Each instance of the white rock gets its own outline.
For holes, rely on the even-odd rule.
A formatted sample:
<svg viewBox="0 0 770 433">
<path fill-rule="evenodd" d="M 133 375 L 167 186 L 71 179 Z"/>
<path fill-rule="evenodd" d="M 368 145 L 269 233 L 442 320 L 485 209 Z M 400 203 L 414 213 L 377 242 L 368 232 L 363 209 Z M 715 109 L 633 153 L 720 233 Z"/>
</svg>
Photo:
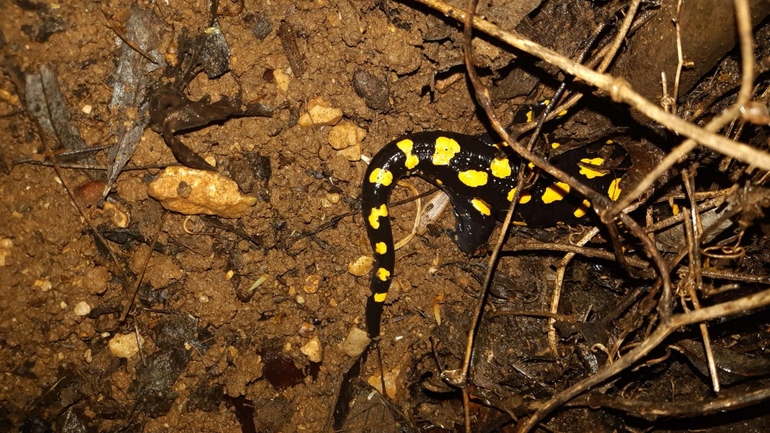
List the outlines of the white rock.
<svg viewBox="0 0 770 433">
<path fill-rule="evenodd" d="M 310 361 L 316 363 L 321 362 L 322 358 L 322 346 L 320 340 L 317 335 L 313 337 L 313 338 L 300 348 L 300 352 L 307 356 Z"/>
<path fill-rule="evenodd" d="M 371 341 L 366 332 L 353 325 L 342 344 L 343 351 L 349 356 L 355 358 L 362 354 Z"/>
<path fill-rule="evenodd" d="M 117 334 L 109 341 L 108 345 L 109 349 L 113 356 L 120 358 L 129 358 L 135 355 L 139 352 L 139 344 L 143 343 L 143 338 L 139 335 L 137 339 L 137 334 L 132 333 L 130 334 Z"/>
<path fill-rule="evenodd" d="M 74 310 L 75 315 L 80 316 L 87 316 L 91 311 L 91 307 L 87 302 L 83 301 L 82 301 L 80 302 L 79 302 L 75 305 Z"/>
</svg>

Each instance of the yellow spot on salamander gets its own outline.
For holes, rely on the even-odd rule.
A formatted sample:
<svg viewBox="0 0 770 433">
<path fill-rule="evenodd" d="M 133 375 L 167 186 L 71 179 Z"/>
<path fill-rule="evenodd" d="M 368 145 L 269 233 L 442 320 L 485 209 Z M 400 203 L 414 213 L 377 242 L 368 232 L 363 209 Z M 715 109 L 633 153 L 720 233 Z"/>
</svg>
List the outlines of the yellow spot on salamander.
<svg viewBox="0 0 770 433">
<path fill-rule="evenodd" d="M 671 212 L 673 216 L 677 216 L 680 212 L 680 208 L 678 204 L 675 203 L 673 198 L 668 198 L 668 202 Z"/>
<path fill-rule="evenodd" d="M 491 215 L 491 210 L 489 206 L 486 202 L 482 200 L 477 198 L 472 198 L 471 202 L 474 208 L 484 215 L 489 216 Z"/>
<path fill-rule="evenodd" d="M 512 224 L 516 226 L 525 227 L 527 226 L 526 222 L 520 221 L 512 221 Z"/>
<path fill-rule="evenodd" d="M 519 204 L 527 204 L 531 199 L 531 195 L 528 191 L 523 191 L 520 196 L 519 199 Z M 516 188 L 512 188 L 509 192 L 507 196 L 507 199 L 509 202 L 512 201 L 516 192 Z"/>
<path fill-rule="evenodd" d="M 614 142 L 613 140 L 609 139 L 604 142 L 609 145 L 609 144 L 613 144 Z"/>
<path fill-rule="evenodd" d="M 560 147 L 561 145 L 560 143 L 556 142 L 552 142 L 551 145 L 552 149 L 556 149 Z"/>
<path fill-rule="evenodd" d="M 460 146 L 455 140 L 443 136 L 436 139 L 435 146 L 435 151 L 432 158 L 433 165 L 448 165 L 453 157 L 460 152 Z"/>
<path fill-rule="evenodd" d="M 613 201 L 615 201 L 619 198 L 622 191 L 620 187 L 621 178 L 615 178 L 611 183 L 608 189 L 608 194 L 609 198 Z"/>
<path fill-rule="evenodd" d="M 607 174 L 608 172 L 597 171 L 587 167 L 581 166 L 579 174 L 583 175 L 589 179 L 592 179 L 596 177 L 601 177 Z M 586 164 L 596 166 L 598 167 L 604 164 L 604 159 L 598 157 L 593 159 L 585 158 L 581 159 L 580 162 Z"/>
<path fill-rule="evenodd" d="M 435 181 L 436 185 L 441 186 L 443 185 L 443 183 L 440 179 L 436 179 Z"/>
<path fill-rule="evenodd" d="M 473 170 L 466 170 L 468 171 L 459 172 L 458 175 L 459 180 L 464 184 L 470 187 L 476 187 L 486 185 L 488 180 L 488 175 L 486 172 Z"/>
<path fill-rule="evenodd" d="M 387 245 L 383 242 L 377 242 L 375 245 L 375 250 L 377 254 L 382 255 L 386 253 L 387 251 Z"/>
<path fill-rule="evenodd" d="M 389 186 L 393 180 L 393 174 L 388 170 L 379 168 L 375 168 L 371 173 L 369 179 L 370 183 L 381 184 L 385 186 Z"/>
<path fill-rule="evenodd" d="M 532 110 L 531 110 L 526 113 L 526 121 L 527 123 L 531 123 L 533 120 L 534 115 L 534 111 Z"/>
<path fill-rule="evenodd" d="M 410 170 L 417 166 L 419 162 L 419 158 L 415 155 L 412 154 L 413 146 L 414 144 L 412 140 L 408 139 L 400 140 L 396 145 L 406 156 L 405 166 Z"/>
<path fill-rule="evenodd" d="M 500 178 L 505 178 L 511 175 L 512 171 L 509 162 L 508 158 L 501 158 L 503 159 L 494 158 L 490 165 L 490 170 L 493 176 Z"/>
<path fill-rule="evenodd" d="M 377 271 L 377 277 L 382 281 L 387 281 L 387 280 L 390 276 L 390 272 L 387 270 L 383 268 L 379 268 Z"/>
<path fill-rule="evenodd" d="M 388 217 L 388 211 L 386 205 L 382 204 L 379 208 L 372 208 L 368 221 L 371 227 L 377 230 L 380 226 L 379 217 Z"/>
<path fill-rule="evenodd" d="M 530 169 L 534 169 L 535 167 L 534 163 L 530 162 L 529 161 L 528 166 Z"/>
<path fill-rule="evenodd" d="M 546 188 L 545 192 L 543 193 L 542 200 L 544 204 L 549 204 L 563 199 L 569 194 L 570 188 L 566 183 L 562 182 L 558 182 Z"/>
<path fill-rule="evenodd" d="M 566 115 L 568 112 L 568 110 L 564 110 L 560 111 L 557 115 L 560 117 Z"/>
<path fill-rule="evenodd" d="M 589 200 L 584 200 L 580 206 L 574 211 L 574 216 L 577 218 L 582 218 L 586 213 L 590 206 L 591 205 Z"/>
<path fill-rule="evenodd" d="M 380 303 L 384 302 L 387 296 L 387 293 L 375 293 L 373 298 L 375 302 Z"/>
</svg>

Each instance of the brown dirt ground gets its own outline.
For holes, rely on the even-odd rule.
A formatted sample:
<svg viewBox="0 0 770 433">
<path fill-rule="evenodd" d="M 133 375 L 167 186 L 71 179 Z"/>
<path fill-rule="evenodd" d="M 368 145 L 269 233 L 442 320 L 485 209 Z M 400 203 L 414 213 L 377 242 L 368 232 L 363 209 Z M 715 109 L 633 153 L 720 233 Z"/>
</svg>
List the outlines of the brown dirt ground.
<svg viewBox="0 0 770 433">
<path fill-rule="evenodd" d="M 338 347 L 350 327 L 361 322 L 369 277 L 357 278 L 347 272 L 347 265 L 367 250 L 361 220 L 357 215 L 318 235 L 318 241 L 301 240 L 288 251 L 280 247 L 275 225 L 282 224 L 281 235 L 310 230 L 337 214 L 348 212 L 358 195 L 365 163 L 351 163 L 328 146 L 328 127 L 287 127 L 289 112 L 281 109 L 273 119 L 236 119 L 183 136 L 186 144 L 203 155 L 229 159 L 251 150 L 270 157 L 273 174 L 269 184 L 270 202 L 261 201 L 240 221 L 249 233 L 263 237 L 267 249 L 256 249 L 226 233 L 185 234 L 183 216 L 171 213 L 157 242 L 185 247 L 173 256 L 154 253 L 144 279 L 153 291 L 171 290 L 161 308 L 198 319 L 198 327 L 216 329 L 215 350 L 219 355 L 233 345 L 254 353 L 256 340 L 277 338 L 300 367 L 309 363 L 298 349 L 309 340 L 298 333 L 303 323 L 315 322 L 325 355 L 316 380 L 307 377 L 303 384 L 277 392 L 256 374 L 235 379 L 217 379 L 233 397 L 244 392 L 258 405 L 279 395 L 293 403 L 288 431 L 320 431 L 332 407 L 341 375 L 351 362 Z M 73 308 L 82 301 L 94 307 L 125 296 L 134 283 L 118 280 L 109 258 L 97 250 L 92 237 L 52 168 L 22 165 L 0 180 L 2 195 L 0 232 L 14 244 L 0 273 L 3 370 L 7 372 L 31 362 L 27 374 L 4 374 L 0 398 L 13 422 L 19 423 L 65 368 L 91 381 L 90 391 L 118 401 L 130 411 L 132 400 L 128 389 L 141 358 L 134 357 L 115 366 L 104 343 L 114 334 L 137 332 L 145 337 L 144 351 L 152 352 L 152 328 L 164 313 L 140 313 L 123 325 L 106 316 L 96 319 L 76 316 Z M 193 100 L 205 95 L 233 94 L 236 80 L 243 88 L 245 100 L 259 100 L 274 107 L 284 103 L 296 107 L 319 95 L 344 112 L 344 116 L 367 130 L 362 153 L 370 155 L 395 136 L 422 128 L 478 129 L 463 79 L 432 101 L 421 90 L 430 84 L 437 67 L 419 51 L 420 26 L 409 31 L 394 27 L 373 3 L 362 7 L 363 12 L 322 2 L 274 1 L 260 4 L 258 13 L 269 17 L 274 30 L 261 42 L 252 35 L 252 24 L 242 18 L 257 8 L 251 1 L 241 16 L 219 18 L 232 53 L 232 72 L 213 82 L 200 75 L 188 87 Z M 109 143 L 109 85 L 118 53 L 118 43 L 101 10 L 111 13 L 122 10 L 119 5 L 77 1 L 42 12 L 4 3 L 2 31 L 22 70 L 33 71 L 43 62 L 52 66 L 86 144 Z M 425 286 L 446 287 L 447 301 L 462 295 L 426 272 L 435 260 L 461 260 L 461 255 L 444 236 L 430 247 L 415 241 L 399 267 L 402 294 L 389 315 L 398 315 L 412 308 L 428 311 L 436 293 Z M 148 171 L 126 171 L 120 176 L 114 201 L 146 239 L 154 238 L 163 209 L 146 194 Z M 183 396 L 167 416 L 146 420 L 145 431 L 161 430 L 236 431 L 240 428 L 233 411 L 223 408 L 218 414 L 186 411 Z M 275 31 L 285 18 L 301 30 L 306 73 L 293 78 L 286 93 L 262 77 L 268 69 L 288 70 L 289 66 Z M 20 112 L 1 118 L 5 154 L 13 159 L 43 152 L 32 124 Z M 351 86 L 351 76 L 359 68 L 392 82 L 391 98 L 398 109 L 384 116 L 367 107 Z M 174 1 L 154 5 L 170 26 L 164 41 L 167 45 L 182 27 L 201 30 L 207 17 L 206 2 Z M 175 160 L 157 133 L 146 131 L 131 162 L 136 165 L 170 163 Z M 430 326 L 430 320 L 413 315 L 397 324 L 384 326 L 385 334 L 407 336 L 389 349 L 401 353 Z M 262 274 L 268 278 L 248 304 L 238 300 L 228 276 L 228 248 L 239 253 L 241 285 L 247 287 Z M 196 357 L 174 387 L 181 394 L 195 385 L 218 356 Z M 138 273 L 150 247 L 135 243 L 117 253 Z M 61 21 L 64 27 L 44 41 L 35 41 L 35 33 L 46 18 Z M 100 431 L 116 429 L 126 420 L 106 421 L 88 405 L 84 408 Z M 112 224 L 110 212 L 92 207 L 87 211 L 96 224 Z M 305 294 L 303 287 L 307 278 L 322 276 L 317 292 Z M 73 171 L 65 171 L 72 185 L 81 185 L 88 179 Z M 330 206 L 328 199 L 332 192 L 343 196 L 338 205 Z M 18 110 L 19 104 L 2 104 L 6 113 Z M 5 80 L 3 89 L 13 94 L 11 83 Z M 312 175 L 321 171 L 328 177 L 320 180 Z M 422 15 L 400 6 L 404 14 Z M 94 108 L 89 114 L 81 110 L 86 104 Z M 407 216 L 407 206 L 395 216 Z M 232 368 L 224 376 L 236 375 Z"/>
</svg>

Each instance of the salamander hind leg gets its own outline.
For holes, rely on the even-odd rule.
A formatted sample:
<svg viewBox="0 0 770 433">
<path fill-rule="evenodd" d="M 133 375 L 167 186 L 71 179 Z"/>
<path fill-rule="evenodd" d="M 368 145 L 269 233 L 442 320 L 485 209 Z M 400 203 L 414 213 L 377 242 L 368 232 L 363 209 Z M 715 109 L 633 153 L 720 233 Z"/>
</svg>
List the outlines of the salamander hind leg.
<svg viewBox="0 0 770 433">
<path fill-rule="evenodd" d="M 468 198 L 465 197 L 452 200 L 456 222 L 456 226 L 455 230 L 451 235 L 452 239 L 465 254 L 473 254 L 483 244 L 488 240 L 495 227 L 496 222 L 489 204 L 478 198 Z"/>
</svg>

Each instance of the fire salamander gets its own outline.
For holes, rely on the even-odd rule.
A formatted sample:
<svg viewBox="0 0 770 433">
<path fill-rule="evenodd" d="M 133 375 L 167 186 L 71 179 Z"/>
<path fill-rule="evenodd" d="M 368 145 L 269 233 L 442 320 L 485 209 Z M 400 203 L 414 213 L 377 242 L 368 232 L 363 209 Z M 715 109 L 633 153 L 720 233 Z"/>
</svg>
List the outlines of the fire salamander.
<svg viewBox="0 0 770 433">
<path fill-rule="evenodd" d="M 376 261 L 371 283 L 371 294 L 366 305 L 366 326 L 370 338 L 379 337 L 383 305 L 393 277 L 395 264 L 394 244 L 389 217 L 388 198 L 398 180 L 408 175 L 416 175 L 438 186 L 449 195 L 455 215 L 456 225 L 453 239 L 463 252 L 471 254 L 490 237 L 497 220 L 503 219 L 514 196 L 520 159 L 507 153 L 487 135 L 472 136 L 448 132 L 421 132 L 404 136 L 389 143 L 374 156 L 366 171 L 362 189 L 362 208 L 365 224 Z M 538 180 L 521 193 L 514 220 L 514 224 L 538 227 L 553 226 L 560 222 L 571 224 L 585 222 L 590 216 L 590 203 L 581 196 L 570 195 L 569 185 L 541 175 Z M 565 152 L 551 159 L 551 163 L 584 182 L 597 191 L 603 191 L 614 201 L 620 196 L 622 172 L 628 167 L 626 153 L 622 147 L 609 143 L 595 144 Z"/>
</svg>

